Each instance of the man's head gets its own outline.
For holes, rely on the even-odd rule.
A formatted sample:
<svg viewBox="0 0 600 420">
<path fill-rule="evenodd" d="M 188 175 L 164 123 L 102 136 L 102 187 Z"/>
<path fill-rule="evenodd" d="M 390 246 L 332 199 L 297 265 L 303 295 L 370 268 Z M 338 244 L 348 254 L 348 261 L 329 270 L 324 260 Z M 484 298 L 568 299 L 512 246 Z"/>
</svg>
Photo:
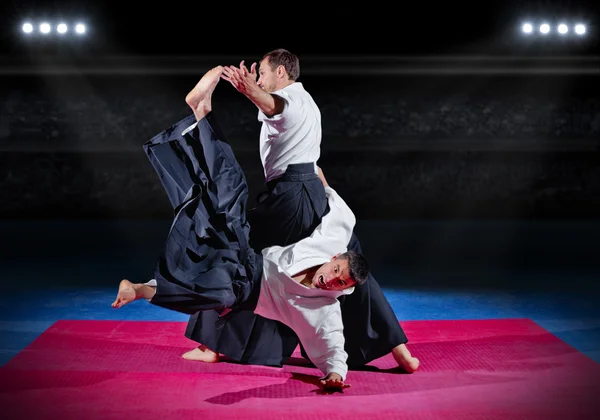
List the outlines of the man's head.
<svg viewBox="0 0 600 420">
<path fill-rule="evenodd" d="M 298 79 L 300 71 L 299 60 L 297 56 L 284 49 L 276 49 L 264 55 L 259 63 L 259 78 L 257 82 L 260 87 L 267 92 L 273 92 L 283 88 L 294 82 Z"/>
<path fill-rule="evenodd" d="M 349 251 L 335 256 L 331 260 L 318 268 L 312 280 L 312 284 L 317 288 L 328 290 L 342 290 L 365 283 L 369 272 L 369 267 L 365 258 L 360 254 L 353 251 Z"/>
</svg>

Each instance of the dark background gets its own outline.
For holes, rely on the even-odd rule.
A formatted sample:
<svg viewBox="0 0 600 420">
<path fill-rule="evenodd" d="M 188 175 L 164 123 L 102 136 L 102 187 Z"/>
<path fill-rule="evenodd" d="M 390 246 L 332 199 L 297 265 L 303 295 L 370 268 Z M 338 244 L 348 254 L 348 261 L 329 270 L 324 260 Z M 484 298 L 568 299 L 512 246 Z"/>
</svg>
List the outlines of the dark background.
<svg viewBox="0 0 600 420">
<path fill-rule="evenodd" d="M 600 271 L 597 259 L 600 200 L 599 138 L 600 122 L 597 2 L 443 2 L 343 4 L 306 3 L 190 4 L 172 1 L 158 4 L 3 1 L 0 61 L 0 214 L 2 221 L 4 265 L 35 260 L 40 273 L 48 275 L 48 263 L 71 258 L 86 271 L 86 261 L 143 253 L 147 260 L 140 272 L 149 273 L 172 216 L 168 200 L 142 150 L 143 142 L 190 113 L 183 99 L 204 72 L 215 65 L 257 61 L 265 52 L 282 46 L 297 54 L 301 61 L 301 81 L 319 104 L 323 118 L 322 166 L 330 182 L 356 211 L 361 240 L 372 262 L 422 272 L 476 269 L 477 274 L 507 269 L 584 273 L 596 276 Z M 264 188 L 257 148 L 259 125 L 255 106 L 223 81 L 214 93 L 215 110 L 250 181 L 251 199 Z M 43 15 L 71 20 L 83 16 L 90 33 L 78 39 L 25 37 L 19 32 L 22 20 Z M 543 17 L 554 23 L 561 17 L 588 25 L 586 37 L 523 37 L 518 29 L 525 19 Z M 472 282 L 491 285 L 494 280 L 476 275 Z M 447 283 L 458 285 L 465 277 Z"/>
<path fill-rule="evenodd" d="M 3 51 L 13 54 L 28 54 L 50 51 L 50 46 L 91 55 L 201 55 L 214 54 L 259 56 L 270 49 L 284 47 L 302 56 L 317 54 L 328 56 L 347 54 L 359 55 L 438 54 L 558 54 L 577 55 L 597 52 L 597 15 L 600 8 L 595 1 L 521 1 L 387 2 L 349 3 L 300 2 L 280 4 L 170 1 L 153 4 L 149 2 L 101 2 L 8 0 L 3 2 L 1 18 L 3 29 Z M 68 20 L 82 18 L 90 28 L 90 36 L 82 42 L 62 43 L 47 42 L 41 45 L 38 37 L 35 42 L 24 41 L 20 32 L 21 21 L 39 17 L 62 17 Z M 585 41 L 558 41 L 556 36 L 548 36 L 544 41 L 524 42 L 518 30 L 524 20 L 543 18 L 553 22 L 564 17 L 567 23 L 580 21 L 588 25 L 588 35 Z"/>
</svg>

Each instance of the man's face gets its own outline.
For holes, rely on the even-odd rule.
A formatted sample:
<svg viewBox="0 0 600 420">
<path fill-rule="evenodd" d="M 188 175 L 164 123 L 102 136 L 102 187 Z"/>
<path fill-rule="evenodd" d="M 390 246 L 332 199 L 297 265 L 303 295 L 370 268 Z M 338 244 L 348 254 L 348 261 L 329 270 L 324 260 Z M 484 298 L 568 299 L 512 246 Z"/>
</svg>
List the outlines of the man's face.
<svg viewBox="0 0 600 420">
<path fill-rule="evenodd" d="M 265 91 L 270 93 L 278 90 L 277 85 L 277 68 L 272 69 L 269 63 L 269 57 L 265 57 L 259 64 L 259 78 L 257 84 Z"/>
<path fill-rule="evenodd" d="M 336 254 L 331 261 L 324 264 L 318 269 L 312 280 L 313 287 L 321 289 L 336 291 L 342 290 L 355 286 L 355 281 L 349 276 L 348 260 L 343 258 L 339 258 Z"/>
</svg>

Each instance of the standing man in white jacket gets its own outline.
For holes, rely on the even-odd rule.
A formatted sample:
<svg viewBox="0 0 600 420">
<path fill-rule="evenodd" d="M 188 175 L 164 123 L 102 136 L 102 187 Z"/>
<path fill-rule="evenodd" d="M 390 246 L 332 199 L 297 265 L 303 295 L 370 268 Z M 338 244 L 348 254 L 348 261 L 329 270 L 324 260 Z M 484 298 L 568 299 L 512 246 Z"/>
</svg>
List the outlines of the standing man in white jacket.
<svg viewBox="0 0 600 420">
<path fill-rule="evenodd" d="M 317 162 L 320 157 L 322 129 L 320 111 L 313 98 L 298 79 L 300 75 L 299 58 L 285 49 L 276 49 L 261 57 L 259 66 L 254 62 L 248 71 L 242 60 L 239 67 L 224 67 L 222 76 L 257 107 L 261 128 L 258 147 L 264 171 L 267 192 L 257 206 L 249 211 L 248 216 L 251 225 L 250 244 L 256 250 L 275 245 L 284 246 L 298 241 L 310 235 L 327 212 L 328 201 L 323 187 L 317 175 Z M 240 308 L 223 316 L 214 312 L 201 312 L 190 317 L 185 336 L 199 343 L 198 347 L 184 354 L 183 358 L 208 362 L 217 362 L 221 353 L 241 363 L 261 364 L 281 366 L 298 345 L 298 338 L 285 326 Z M 340 301 L 344 322 L 353 325 L 352 331 L 346 331 L 346 349 L 351 367 L 360 367 L 391 352 L 399 365 L 407 372 L 413 372 L 419 367 L 419 360 L 411 355 L 406 346 L 408 340 L 374 276 L 370 273 L 367 283 L 357 287 L 353 294 L 341 296 Z M 350 249 L 362 254 L 362 249 L 357 237 L 353 234 L 346 245 Z"/>
</svg>

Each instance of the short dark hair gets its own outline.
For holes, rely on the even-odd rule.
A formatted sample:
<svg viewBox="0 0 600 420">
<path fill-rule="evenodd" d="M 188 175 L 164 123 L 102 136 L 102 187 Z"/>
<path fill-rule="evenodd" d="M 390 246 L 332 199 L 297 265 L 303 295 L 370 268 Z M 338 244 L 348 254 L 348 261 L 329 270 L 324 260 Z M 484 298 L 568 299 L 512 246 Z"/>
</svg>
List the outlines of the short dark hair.
<svg viewBox="0 0 600 420">
<path fill-rule="evenodd" d="M 357 283 L 355 284 L 361 285 L 365 283 L 368 277 L 369 271 L 369 266 L 367 261 L 363 255 L 358 253 L 350 250 L 338 256 L 339 259 L 344 259 L 348 261 L 349 276 Z"/>
<path fill-rule="evenodd" d="M 299 77 L 300 73 L 300 69 L 299 58 L 295 55 L 288 51 L 284 49 L 276 49 L 267 53 L 262 57 L 260 61 L 261 61 L 268 57 L 270 66 L 274 71 L 279 65 L 283 65 L 288 75 L 289 80 L 296 81 Z"/>
</svg>

